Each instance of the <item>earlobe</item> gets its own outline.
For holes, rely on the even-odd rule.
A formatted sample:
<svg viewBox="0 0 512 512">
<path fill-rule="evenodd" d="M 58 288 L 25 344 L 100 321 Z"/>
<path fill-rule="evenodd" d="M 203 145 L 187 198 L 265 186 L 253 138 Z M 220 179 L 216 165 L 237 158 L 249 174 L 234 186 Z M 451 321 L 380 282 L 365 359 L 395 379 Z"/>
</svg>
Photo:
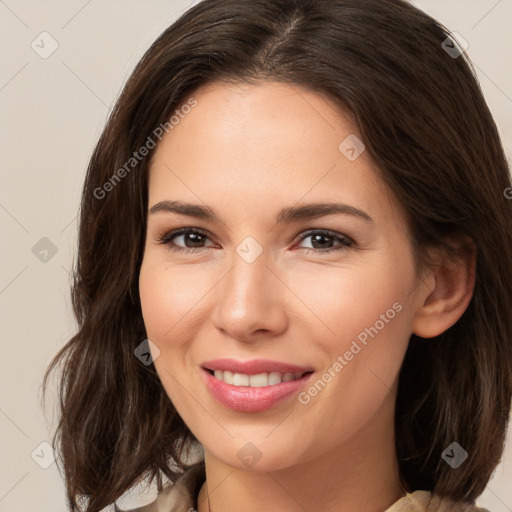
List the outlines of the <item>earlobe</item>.
<svg viewBox="0 0 512 512">
<path fill-rule="evenodd" d="M 428 283 L 435 283 L 424 287 L 425 291 L 419 298 L 419 306 L 413 321 L 413 333 L 422 338 L 430 338 L 440 335 L 457 322 L 467 308 L 473 295 L 476 276 L 476 247 L 473 241 L 465 239 L 464 245 L 459 250 L 460 255 L 456 262 L 445 256 L 431 273 Z"/>
</svg>

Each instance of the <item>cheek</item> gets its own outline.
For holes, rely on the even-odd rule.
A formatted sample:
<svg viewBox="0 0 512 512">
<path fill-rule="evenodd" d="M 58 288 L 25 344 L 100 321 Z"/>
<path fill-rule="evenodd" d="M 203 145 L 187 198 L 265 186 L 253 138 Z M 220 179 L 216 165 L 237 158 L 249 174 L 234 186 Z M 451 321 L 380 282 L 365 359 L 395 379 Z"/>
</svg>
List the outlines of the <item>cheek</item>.
<svg viewBox="0 0 512 512">
<path fill-rule="evenodd" d="M 325 279 L 316 274 L 301 280 L 297 293 L 317 316 L 320 322 L 308 312 L 308 322 L 311 326 L 314 320 L 319 327 L 315 343 L 326 357 L 325 372 L 313 387 L 306 391 L 302 403 L 313 405 L 311 410 L 336 404 L 336 421 L 344 422 L 347 417 L 361 420 L 354 421 L 354 425 L 369 418 L 390 391 L 398 375 L 408 344 L 411 332 L 410 306 L 411 302 L 410 290 L 414 287 L 415 277 L 413 262 L 406 255 L 400 258 L 390 252 L 388 257 L 385 252 L 368 259 L 364 265 L 335 269 L 329 268 Z"/>
<path fill-rule="evenodd" d="M 317 324 L 319 329 L 314 331 L 325 340 L 326 346 L 341 349 L 348 342 L 377 323 L 377 328 L 383 335 L 386 331 L 392 339 L 397 333 L 407 331 L 407 324 L 405 312 L 410 301 L 410 292 L 414 284 L 414 271 L 411 262 L 404 258 L 400 261 L 381 255 L 367 260 L 364 264 L 336 268 L 330 267 L 318 268 L 313 272 L 297 272 L 288 276 L 289 285 L 298 299 L 292 298 L 297 304 L 290 309 L 298 313 L 294 321 L 302 325 L 306 322 L 311 325 Z"/>
<path fill-rule="evenodd" d="M 333 346 L 338 351 L 360 334 L 364 338 L 364 332 L 378 322 L 377 329 L 382 324 L 381 315 L 385 315 L 385 320 L 392 318 L 381 331 L 391 334 L 404 330 L 404 312 L 398 313 L 392 304 L 400 304 L 404 311 L 414 279 L 412 262 L 405 255 L 398 260 L 396 254 L 388 255 L 383 251 L 365 260 L 364 264 L 340 265 L 307 263 L 279 269 L 279 274 L 284 284 L 281 291 L 275 289 L 275 297 L 281 296 L 281 303 L 275 306 L 284 308 L 292 329 L 296 325 L 317 338 L 316 342 L 323 338 L 327 350 L 332 356 Z M 222 300 L 214 288 L 219 284 L 219 270 L 207 263 L 174 266 L 165 261 L 165 257 L 151 254 L 143 263 L 140 271 L 139 286 L 142 311 L 148 337 L 156 342 L 165 343 L 166 347 L 161 348 L 177 349 L 188 340 L 207 318 L 212 297 Z"/>
<path fill-rule="evenodd" d="M 206 273 L 195 272 L 192 265 L 181 267 L 173 267 L 155 258 L 143 262 L 140 273 L 139 282 L 139 289 L 142 312 L 147 333 L 149 338 L 161 343 L 165 341 L 167 344 L 170 340 L 179 344 L 181 340 L 187 337 L 182 335 L 184 327 L 188 326 L 194 317 L 201 309 L 201 302 L 208 290 L 214 284 L 209 284 Z"/>
<path fill-rule="evenodd" d="M 156 344 L 160 352 L 159 356 L 154 360 L 154 364 L 163 386 L 168 396 L 183 417 L 187 417 L 187 413 L 192 405 L 187 402 L 187 394 L 183 392 L 183 383 L 186 382 L 187 370 L 183 364 L 183 358 L 187 356 L 188 337 L 185 332 L 190 325 L 191 319 L 201 295 L 197 289 L 198 279 L 191 271 L 189 276 L 168 265 L 159 258 L 150 255 L 142 264 L 139 277 L 139 291 L 142 311 L 147 337 Z"/>
</svg>

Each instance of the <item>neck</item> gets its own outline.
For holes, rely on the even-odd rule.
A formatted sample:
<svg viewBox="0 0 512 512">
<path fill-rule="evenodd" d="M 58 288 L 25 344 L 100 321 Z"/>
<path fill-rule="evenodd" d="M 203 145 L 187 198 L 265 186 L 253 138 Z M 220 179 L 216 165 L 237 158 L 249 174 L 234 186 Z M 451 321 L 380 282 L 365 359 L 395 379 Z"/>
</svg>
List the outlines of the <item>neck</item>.
<svg viewBox="0 0 512 512">
<path fill-rule="evenodd" d="M 308 510 L 321 510 L 325 512 L 351 512 L 355 510 L 363 512 L 383 512 L 405 494 L 399 480 L 394 438 L 394 408 L 383 403 L 378 412 L 355 435 L 315 458 L 274 471 L 242 470 L 225 464 L 205 448 L 206 483 L 201 489 L 198 501 L 198 512 L 258 512 L 262 510 L 285 512 L 294 512 Z M 395 398 L 391 392 L 390 399 Z"/>
</svg>

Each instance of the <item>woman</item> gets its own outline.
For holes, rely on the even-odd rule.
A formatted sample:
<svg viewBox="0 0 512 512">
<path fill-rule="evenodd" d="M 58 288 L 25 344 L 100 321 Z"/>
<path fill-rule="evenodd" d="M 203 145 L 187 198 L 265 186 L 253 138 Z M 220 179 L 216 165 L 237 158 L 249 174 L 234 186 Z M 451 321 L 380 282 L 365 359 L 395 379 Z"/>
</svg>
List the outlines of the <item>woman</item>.
<svg viewBox="0 0 512 512">
<path fill-rule="evenodd" d="M 48 372 L 62 363 L 61 418 L 55 441 L 60 450 L 70 509 L 97 512 L 112 504 L 141 479 L 156 480 L 160 495 L 140 511 L 327 510 L 345 511 L 480 510 L 474 504 L 501 458 L 512 396 L 512 234 L 512 204 L 503 194 L 511 185 L 505 156 L 496 127 L 464 52 L 441 24 L 402 0 L 269 1 L 205 0 L 189 10 L 154 42 L 129 78 L 91 158 L 82 197 L 78 255 L 72 297 L 80 330 L 57 355 Z M 200 447 L 200 462 L 189 459 L 193 447 Z"/>
</svg>

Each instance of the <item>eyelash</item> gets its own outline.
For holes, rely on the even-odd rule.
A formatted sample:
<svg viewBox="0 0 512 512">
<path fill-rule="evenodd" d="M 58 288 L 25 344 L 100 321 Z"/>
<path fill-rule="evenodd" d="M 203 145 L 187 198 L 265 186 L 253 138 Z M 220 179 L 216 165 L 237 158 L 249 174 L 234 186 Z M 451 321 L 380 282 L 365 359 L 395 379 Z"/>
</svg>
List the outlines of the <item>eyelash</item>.
<svg viewBox="0 0 512 512">
<path fill-rule="evenodd" d="M 171 245 L 171 241 L 180 235 L 192 233 L 202 235 L 208 238 L 210 238 L 205 231 L 195 228 L 181 228 L 179 229 L 165 232 L 157 238 L 159 244 L 168 246 L 168 249 L 175 252 L 186 253 L 194 253 L 208 248 L 206 247 L 190 248 Z M 316 229 L 314 230 L 310 230 L 302 235 L 299 240 L 298 243 L 315 234 L 325 235 L 333 238 L 342 244 L 336 247 L 323 250 L 322 249 L 308 248 L 299 248 L 306 251 L 306 254 L 312 253 L 323 254 L 345 250 L 352 246 L 353 241 L 349 238 L 332 231 Z"/>
</svg>

